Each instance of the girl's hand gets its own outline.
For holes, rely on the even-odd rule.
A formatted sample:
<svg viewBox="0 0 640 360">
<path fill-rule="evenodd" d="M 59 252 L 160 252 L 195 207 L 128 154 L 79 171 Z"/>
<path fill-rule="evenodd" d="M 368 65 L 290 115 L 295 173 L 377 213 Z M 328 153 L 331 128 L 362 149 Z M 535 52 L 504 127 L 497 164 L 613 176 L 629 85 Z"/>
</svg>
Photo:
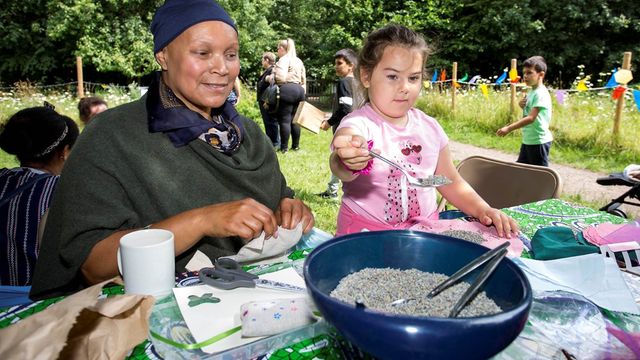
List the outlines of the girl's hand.
<svg viewBox="0 0 640 360">
<path fill-rule="evenodd" d="M 497 209 L 493 208 L 488 208 L 483 211 L 480 214 L 477 218 L 479 219 L 481 223 L 487 226 L 494 225 L 499 236 L 508 238 L 508 239 L 512 238 L 512 234 L 515 238 L 520 230 L 518 226 L 514 219 Z"/>
<path fill-rule="evenodd" d="M 297 199 L 283 198 L 275 214 L 278 224 L 286 229 L 294 229 L 299 223 L 303 223 L 303 233 L 307 233 L 314 227 L 314 217 L 309 207 L 304 204 L 301 200 Z"/>
<path fill-rule="evenodd" d="M 344 166 L 355 171 L 365 168 L 372 157 L 370 156 L 366 139 L 358 135 L 336 135 L 332 141 L 333 153 L 337 156 Z"/>
</svg>

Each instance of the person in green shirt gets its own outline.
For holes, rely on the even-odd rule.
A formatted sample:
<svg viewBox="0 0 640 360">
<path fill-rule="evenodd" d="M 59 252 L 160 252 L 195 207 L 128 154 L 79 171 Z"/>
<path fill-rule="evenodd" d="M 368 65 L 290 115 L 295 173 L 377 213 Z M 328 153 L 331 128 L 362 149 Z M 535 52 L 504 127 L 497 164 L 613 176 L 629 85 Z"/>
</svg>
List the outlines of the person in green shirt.
<svg viewBox="0 0 640 360">
<path fill-rule="evenodd" d="M 524 80 L 527 85 L 531 87 L 527 94 L 519 103 L 523 110 L 523 117 L 517 121 L 501 128 L 497 130 L 496 136 L 504 136 L 513 131 L 522 128 L 522 142 L 519 156 L 517 162 L 536 165 L 548 166 L 548 159 L 553 137 L 549 127 L 552 116 L 552 104 L 549 92 L 543 82 L 545 74 L 547 70 L 547 65 L 543 57 L 539 56 L 534 56 L 527 59 L 523 64 L 523 70 Z"/>
</svg>

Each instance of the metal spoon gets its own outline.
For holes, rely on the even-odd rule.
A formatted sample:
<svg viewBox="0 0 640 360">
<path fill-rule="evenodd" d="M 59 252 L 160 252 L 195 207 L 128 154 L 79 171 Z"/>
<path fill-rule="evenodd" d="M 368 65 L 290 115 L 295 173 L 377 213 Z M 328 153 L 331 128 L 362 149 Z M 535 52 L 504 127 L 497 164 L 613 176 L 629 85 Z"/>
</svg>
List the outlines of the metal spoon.
<svg viewBox="0 0 640 360">
<path fill-rule="evenodd" d="M 436 187 L 450 184 L 453 182 L 446 177 L 442 175 L 431 175 L 425 178 L 417 178 L 411 175 L 403 168 L 399 165 L 392 161 L 370 150 L 369 153 L 371 156 L 381 160 L 386 163 L 396 168 L 404 174 L 411 185 L 423 187 Z"/>
</svg>

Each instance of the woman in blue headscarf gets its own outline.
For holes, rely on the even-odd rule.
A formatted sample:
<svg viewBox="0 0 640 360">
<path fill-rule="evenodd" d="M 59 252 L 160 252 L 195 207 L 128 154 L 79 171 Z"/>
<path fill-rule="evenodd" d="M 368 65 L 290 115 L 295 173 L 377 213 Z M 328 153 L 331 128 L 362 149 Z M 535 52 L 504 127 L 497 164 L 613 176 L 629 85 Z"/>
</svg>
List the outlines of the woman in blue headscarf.
<svg viewBox="0 0 640 360">
<path fill-rule="evenodd" d="M 139 100 L 105 111 L 85 129 L 68 161 L 51 208 L 31 292 L 33 299 L 72 292 L 86 286 L 118 275 L 116 256 L 120 238 L 125 234 L 146 227 L 167 229 L 175 234 L 176 271 L 183 271 L 197 249 L 212 258 L 236 253 L 245 242 L 263 233 L 271 237 L 279 225 L 290 230 L 301 223 L 304 232 L 310 231 L 314 222 L 312 212 L 299 200 L 295 199 L 281 172 L 271 143 L 254 122 L 238 114 L 233 106 L 226 101 L 240 69 L 238 35 L 234 22 L 214 0 L 167 0 L 155 13 L 151 26 L 155 57 L 161 68 L 146 95 Z"/>
</svg>

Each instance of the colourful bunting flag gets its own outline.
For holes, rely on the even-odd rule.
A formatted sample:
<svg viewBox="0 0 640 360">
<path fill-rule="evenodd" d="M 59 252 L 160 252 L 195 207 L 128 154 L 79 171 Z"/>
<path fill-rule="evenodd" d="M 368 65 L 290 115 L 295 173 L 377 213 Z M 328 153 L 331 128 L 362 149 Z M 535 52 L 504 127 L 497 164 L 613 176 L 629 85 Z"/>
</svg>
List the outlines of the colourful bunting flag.
<svg viewBox="0 0 640 360">
<path fill-rule="evenodd" d="M 577 85 L 577 90 L 580 91 L 584 91 L 588 90 L 588 88 L 585 83 L 586 80 L 584 78 L 582 81 L 581 79 Z"/>
<path fill-rule="evenodd" d="M 453 84 L 454 88 L 460 88 L 460 85 L 457 81 L 453 80 Z"/>
<path fill-rule="evenodd" d="M 624 69 L 619 69 L 614 75 L 615 81 L 619 84 L 625 85 L 634 78 L 630 70 Z"/>
<path fill-rule="evenodd" d="M 638 110 L 640 113 L 640 90 L 633 90 L 633 96 Z"/>
<path fill-rule="evenodd" d="M 464 82 L 467 81 L 468 77 L 468 73 L 464 73 L 466 74 L 460 79 L 459 80 L 460 82 Z"/>
<path fill-rule="evenodd" d="M 469 82 L 469 84 L 475 84 L 481 77 L 480 75 L 476 75 L 474 76 L 473 76 Z"/>
<path fill-rule="evenodd" d="M 431 87 L 431 82 L 430 82 L 426 80 L 424 80 L 423 83 L 423 87 L 426 89 L 430 89 Z"/>
<path fill-rule="evenodd" d="M 518 81 L 519 80 L 518 71 L 517 73 L 517 68 L 512 68 L 509 72 L 509 78 L 511 83 L 514 83 Z"/>
<path fill-rule="evenodd" d="M 438 78 L 438 70 L 436 69 L 434 69 L 434 72 L 432 77 L 431 82 L 436 82 Z"/>
<path fill-rule="evenodd" d="M 607 88 L 613 88 L 617 86 L 618 84 L 615 79 L 615 74 L 617 70 L 618 69 L 614 69 L 610 78 L 605 86 Z"/>
<path fill-rule="evenodd" d="M 480 89 L 483 95 L 487 98 L 488 98 L 488 89 L 486 84 L 480 84 Z"/>
<path fill-rule="evenodd" d="M 446 68 L 445 70 L 444 68 L 441 72 L 440 77 L 440 81 L 444 82 L 446 80 L 447 76 Z"/>
<path fill-rule="evenodd" d="M 567 94 L 566 91 L 562 90 L 556 90 L 555 94 L 556 98 L 557 101 L 559 105 L 564 105 L 565 98 Z"/>
<path fill-rule="evenodd" d="M 624 93 L 626 90 L 627 89 L 623 86 L 619 86 L 615 88 L 612 93 L 612 99 L 616 100 L 620 98 Z"/>
<path fill-rule="evenodd" d="M 504 80 L 505 80 L 507 76 L 507 72 L 505 70 L 496 81 L 496 85 L 501 85 Z"/>
</svg>

